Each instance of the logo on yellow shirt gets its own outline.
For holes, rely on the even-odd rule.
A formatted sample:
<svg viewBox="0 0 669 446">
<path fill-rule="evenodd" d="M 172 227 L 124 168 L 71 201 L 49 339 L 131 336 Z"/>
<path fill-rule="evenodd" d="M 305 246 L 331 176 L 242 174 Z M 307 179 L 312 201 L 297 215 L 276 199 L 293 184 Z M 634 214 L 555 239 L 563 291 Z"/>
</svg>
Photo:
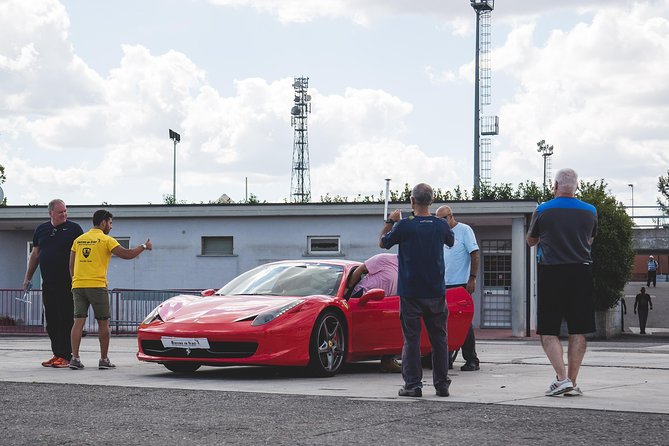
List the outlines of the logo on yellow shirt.
<svg viewBox="0 0 669 446">
<path fill-rule="evenodd" d="M 85 258 L 88 258 L 91 252 L 91 249 L 89 248 L 83 248 L 82 252 Z"/>
</svg>

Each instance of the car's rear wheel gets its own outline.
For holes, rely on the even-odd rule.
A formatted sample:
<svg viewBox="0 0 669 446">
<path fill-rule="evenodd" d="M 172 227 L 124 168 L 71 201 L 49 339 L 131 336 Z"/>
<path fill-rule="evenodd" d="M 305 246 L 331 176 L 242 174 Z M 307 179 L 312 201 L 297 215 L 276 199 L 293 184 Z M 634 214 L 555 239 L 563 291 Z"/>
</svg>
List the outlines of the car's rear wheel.
<svg viewBox="0 0 669 446">
<path fill-rule="evenodd" d="M 345 328 L 340 316 L 334 312 L 327 311 L 319 316 L 313 329 L 310 340 L 310 368 L 313 374 L 320 376 L 333 376 L 340 371 L 344 363 L 346 348 L 346 333 Z"/>
<path fill-rule="evenodd" d="M 188 363 L 182 362 L 174 362 L 170 363 L 164 363 L 163 365 L 169 370 L 176 373 L 181 373 L 185 374 L 189 373 L 193 373 L 198 370 L 202 366 L 199 364 Z"/>
</svg>

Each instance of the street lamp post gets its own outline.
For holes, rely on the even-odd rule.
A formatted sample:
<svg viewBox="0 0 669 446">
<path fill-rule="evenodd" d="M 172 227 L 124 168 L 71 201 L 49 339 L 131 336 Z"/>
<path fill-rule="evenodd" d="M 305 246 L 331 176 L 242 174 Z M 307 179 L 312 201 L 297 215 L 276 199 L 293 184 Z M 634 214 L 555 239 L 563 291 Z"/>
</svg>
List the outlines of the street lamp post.
<svg viewBox="0 0 669 446">
<path fill-rule="evenodd" d="M 632 220 L 634 217 L 634 186 L 631 182 L 627 185 L 631 188 L 631 204 L 630 208 Z"/>
<path fill-rule="evenodd" d="M 172 197 L 173 201 L 173 205 L 177 203 L 176 198 L 176 146 L 180 141 L 180 134 L 170 129 L 169 130 L 169 137 L 173 140 L 174 144 L 173 161 L 173 193 Z"/>
</svg>

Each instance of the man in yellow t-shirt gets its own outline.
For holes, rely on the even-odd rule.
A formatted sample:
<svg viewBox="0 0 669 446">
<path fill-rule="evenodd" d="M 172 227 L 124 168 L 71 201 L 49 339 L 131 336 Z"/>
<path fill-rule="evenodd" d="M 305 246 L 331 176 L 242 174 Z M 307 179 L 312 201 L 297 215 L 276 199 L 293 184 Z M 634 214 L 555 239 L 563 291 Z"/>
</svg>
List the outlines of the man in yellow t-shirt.
<svg viewBox="0 0 669 446">
<path fill-rule="evenodd" d="M 135 258 L 143 251 L 152 249 L 150 238 L 143 244 L 131 249 L 125 249 L 113 238 L 108 235 L 112 228 L 112 214 L 105 210 L 97 210 L 93 216 L 93 228 L 80 236 L 74 241 L 71 250 L 69 264 L 70 273 L 72 277 L 72 290 L 74 301 L 74 323 L 71 333 L 72 355 L 69 365 L 71 369 L 83 369 L 79 354 L 82 332 L 87 317 L 89 305 L 93 307 L 95 318 L 98 322 L 101 357 L 99 361 L 99 369 L 108 369 L 116 367 L 108 358 L 108 353 L 110 336 L 109 323 L 110 311 L 107 287 L 107 271 L 110 259 L 112 254 L 127 260 Z"/>
</svg>

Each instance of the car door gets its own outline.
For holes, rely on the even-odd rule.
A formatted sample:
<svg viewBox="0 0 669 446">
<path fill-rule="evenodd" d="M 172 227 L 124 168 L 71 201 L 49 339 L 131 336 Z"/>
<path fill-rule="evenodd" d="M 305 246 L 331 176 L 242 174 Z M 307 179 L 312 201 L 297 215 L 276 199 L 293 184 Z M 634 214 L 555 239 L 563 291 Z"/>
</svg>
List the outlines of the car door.
<svg viewBox="0 0 669 446">
<path fill-rule="evenodd" d="M 365 302 L 365 298 L 351 298 L 348 302 L 351 309 L 351 318 L 352 322 L 351 333 L 351 353 L 356 356 L 374 356 L 386 354 L 399 354 L 402 348 L 403 340 L 399 316 L 399 296 L 386 296 L 380 300 L 370 300 Z"/>
</svg>

